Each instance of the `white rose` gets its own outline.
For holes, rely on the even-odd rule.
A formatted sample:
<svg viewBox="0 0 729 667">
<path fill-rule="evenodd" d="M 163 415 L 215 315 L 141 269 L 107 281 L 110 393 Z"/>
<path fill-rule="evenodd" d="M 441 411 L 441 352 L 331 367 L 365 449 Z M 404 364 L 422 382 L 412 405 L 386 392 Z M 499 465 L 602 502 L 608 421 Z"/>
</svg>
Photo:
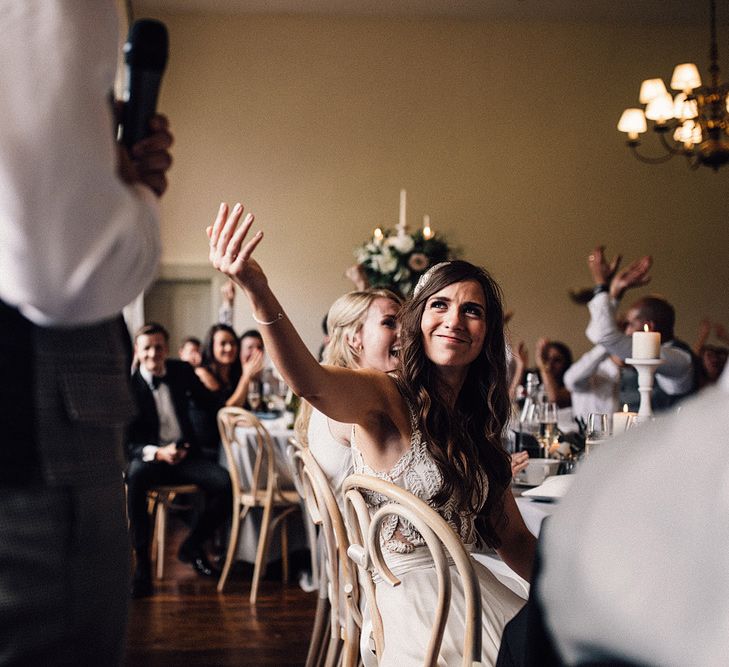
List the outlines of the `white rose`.
<svg viewBox="0 0 729 667">
<path fill-rule="evenodd" d="M 398 265 L 397 258 L 391 253 L 382 253 L 377 259 L 377 263 L 380 273 L 387 274 L 391 273 L 396 269 Z"/>
<path fill-rule="evenodd" d="M 404 235 L 400 236 L 396 235 L 387 238 L 386 244 L 399 252 L 399 253 L 404 254 L 409 253 L 414 247 L 414 239 L 409 235 Z"/>
</svg>

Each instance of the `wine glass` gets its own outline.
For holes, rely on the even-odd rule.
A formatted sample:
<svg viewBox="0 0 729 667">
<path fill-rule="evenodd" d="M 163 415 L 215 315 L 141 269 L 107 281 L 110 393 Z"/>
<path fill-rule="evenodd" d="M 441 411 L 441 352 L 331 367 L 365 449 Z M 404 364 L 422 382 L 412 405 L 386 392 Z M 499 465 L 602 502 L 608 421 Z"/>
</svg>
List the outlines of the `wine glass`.
<svg viewBox="0 0 729 667">
<path fill-rule="evenodd" d="M 249 405 L 251 410 L 255 412 L 259 407 L 261 403 L 261 393 L 260 388 L 257 382 L 250 382 L 247 393 L 247 401 Z"/>
<path fill-rule="evenodd" d="M 555 402 L 545 402 L 540 404 L 538 410 L 539 426 L 538 439 L 540 446 L 540 453 L 543 458 L 548 458 L 552 447 L 558 436 L 557 425 L 557 406 Z"/>
<path fill-rule="evenodd" d="M 588 421 L 585 446 L 585 454 L 588 456 L 598 448 L 602 443 L 606 441 L 609 435 L 608 422 L 608 415 L 603 413 L 590 413 L 588 417 Z"/>
</svg>

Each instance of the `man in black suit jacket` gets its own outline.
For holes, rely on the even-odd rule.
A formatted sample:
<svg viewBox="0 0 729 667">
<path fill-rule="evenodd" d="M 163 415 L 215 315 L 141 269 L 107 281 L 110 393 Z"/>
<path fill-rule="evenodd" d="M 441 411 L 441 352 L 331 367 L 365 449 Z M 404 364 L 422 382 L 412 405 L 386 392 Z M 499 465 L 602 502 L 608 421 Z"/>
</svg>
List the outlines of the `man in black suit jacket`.
<svg viewBox="0 0 729 667">
<path fill-rule="evenodd" d="M 128 467 L 127 472 L 128 510 L 133 545 L 136 553 L 136 569 L 132 584 L 132 597 L 145 597 L 152 594 L 150 555 L 150 525 L 146 499 L 148 490 L 156 485 L 197 484 L 205 495 L 205 509 L 194 518 L 190 533 L 181 546 L 178 556 L 183 562 L 190 562 L 198 573 L 205 576 L 216 575 L 203 550 L 203 544 L 229 515 L 231 504 L 231 484 L 228 472 L 218 464 L 203 458 L 190 421 L 189 404 L 192 399 L 199 406 L 206 406 L 211 410 L 217 410 L 214 395 L 204 387 L 189 364 L 181 361 L 167 359 L 169 335 L 160 324 L 152 323 L 143 326 L 135 335 L 135 356 L 138 367 L 132 377 L 132 392 L 139 412 L 129 428 L 127 442 Z"/>
</svg>

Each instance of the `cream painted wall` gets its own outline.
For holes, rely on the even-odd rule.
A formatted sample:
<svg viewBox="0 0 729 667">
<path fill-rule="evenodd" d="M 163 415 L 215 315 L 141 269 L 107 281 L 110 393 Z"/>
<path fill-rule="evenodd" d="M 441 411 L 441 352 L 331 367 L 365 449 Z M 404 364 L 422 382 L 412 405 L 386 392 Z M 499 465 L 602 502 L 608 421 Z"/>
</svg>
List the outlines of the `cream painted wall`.
<svg viewBox="0 0 729 667">
<path fill-rule="evenodd" d="M 289 314 L 312 350 L 318 346 L 320 321 L 332 300 L 352 286 L 342 275 L 353 260 L 352 251 L 377 225 L 392 226 L 397 222 L 399 188 L 408 190 L 408 223 L 416 226 L 428 212 L 435 228 L 463 250 L 462 257 L 489 267 L 503 286 L 508 306 L 516 312 L 511 326 L 514 339 L 533 343 L 540 334 L 566 341 L 578 354 L 589 347 L 583 334 L 587 310 L 568 302 L 567 288 L 589 284 L 585 256 L 598 241 L 629 258 L 648 253 L 655 255 L 652 289 L 665 295 L 678 307 L 678 334 L 691 341 L 703 314 L 729 324 L 728 203 L 726 194 L 729 170 L 689 172 L 681 160 L 655 167 L 638 163 L 629 154 L 615 125 L 623 108 L 636 104 L 639 81 L 650 76 L 670 77 L 674 63 L 706 59 L 705 28 L 635 27 L 555 24 L 486 23 L 436 19 L 426 20 L 243 16 L 159 15 L 170 29 L 171 59 L 159 107 L 170 116 L 176 140 L 163 221 L 164 263 L 206 263 L 205 225 L 210 223 L 220 201 L 242 200 L 253 212 L 267 235 L 257 254 Z M 238 305 L 237 327 L 252 324 L 244 303 Z"/>
</svg>

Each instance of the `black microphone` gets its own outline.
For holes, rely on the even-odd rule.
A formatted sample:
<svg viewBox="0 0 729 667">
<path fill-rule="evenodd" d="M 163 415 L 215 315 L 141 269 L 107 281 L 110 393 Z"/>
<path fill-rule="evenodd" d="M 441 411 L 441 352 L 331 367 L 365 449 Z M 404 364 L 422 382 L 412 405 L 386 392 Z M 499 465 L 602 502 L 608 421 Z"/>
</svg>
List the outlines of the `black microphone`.
<svg viewBox="0 0 729 667">
<path fill-rule="evenodd" d="M 149 126 L 150 119 L 155 113 L 160 85 L 168 57 L 168 34 L 165 25 L 160 21 L 149 19 L 142 19 L 133 23 L 124 47 L 126 70 L 126 79 L 124 91 L 124 108 L 122 113 L 121 140 L 128 149 L 150 133 Z"/>
</svg>

